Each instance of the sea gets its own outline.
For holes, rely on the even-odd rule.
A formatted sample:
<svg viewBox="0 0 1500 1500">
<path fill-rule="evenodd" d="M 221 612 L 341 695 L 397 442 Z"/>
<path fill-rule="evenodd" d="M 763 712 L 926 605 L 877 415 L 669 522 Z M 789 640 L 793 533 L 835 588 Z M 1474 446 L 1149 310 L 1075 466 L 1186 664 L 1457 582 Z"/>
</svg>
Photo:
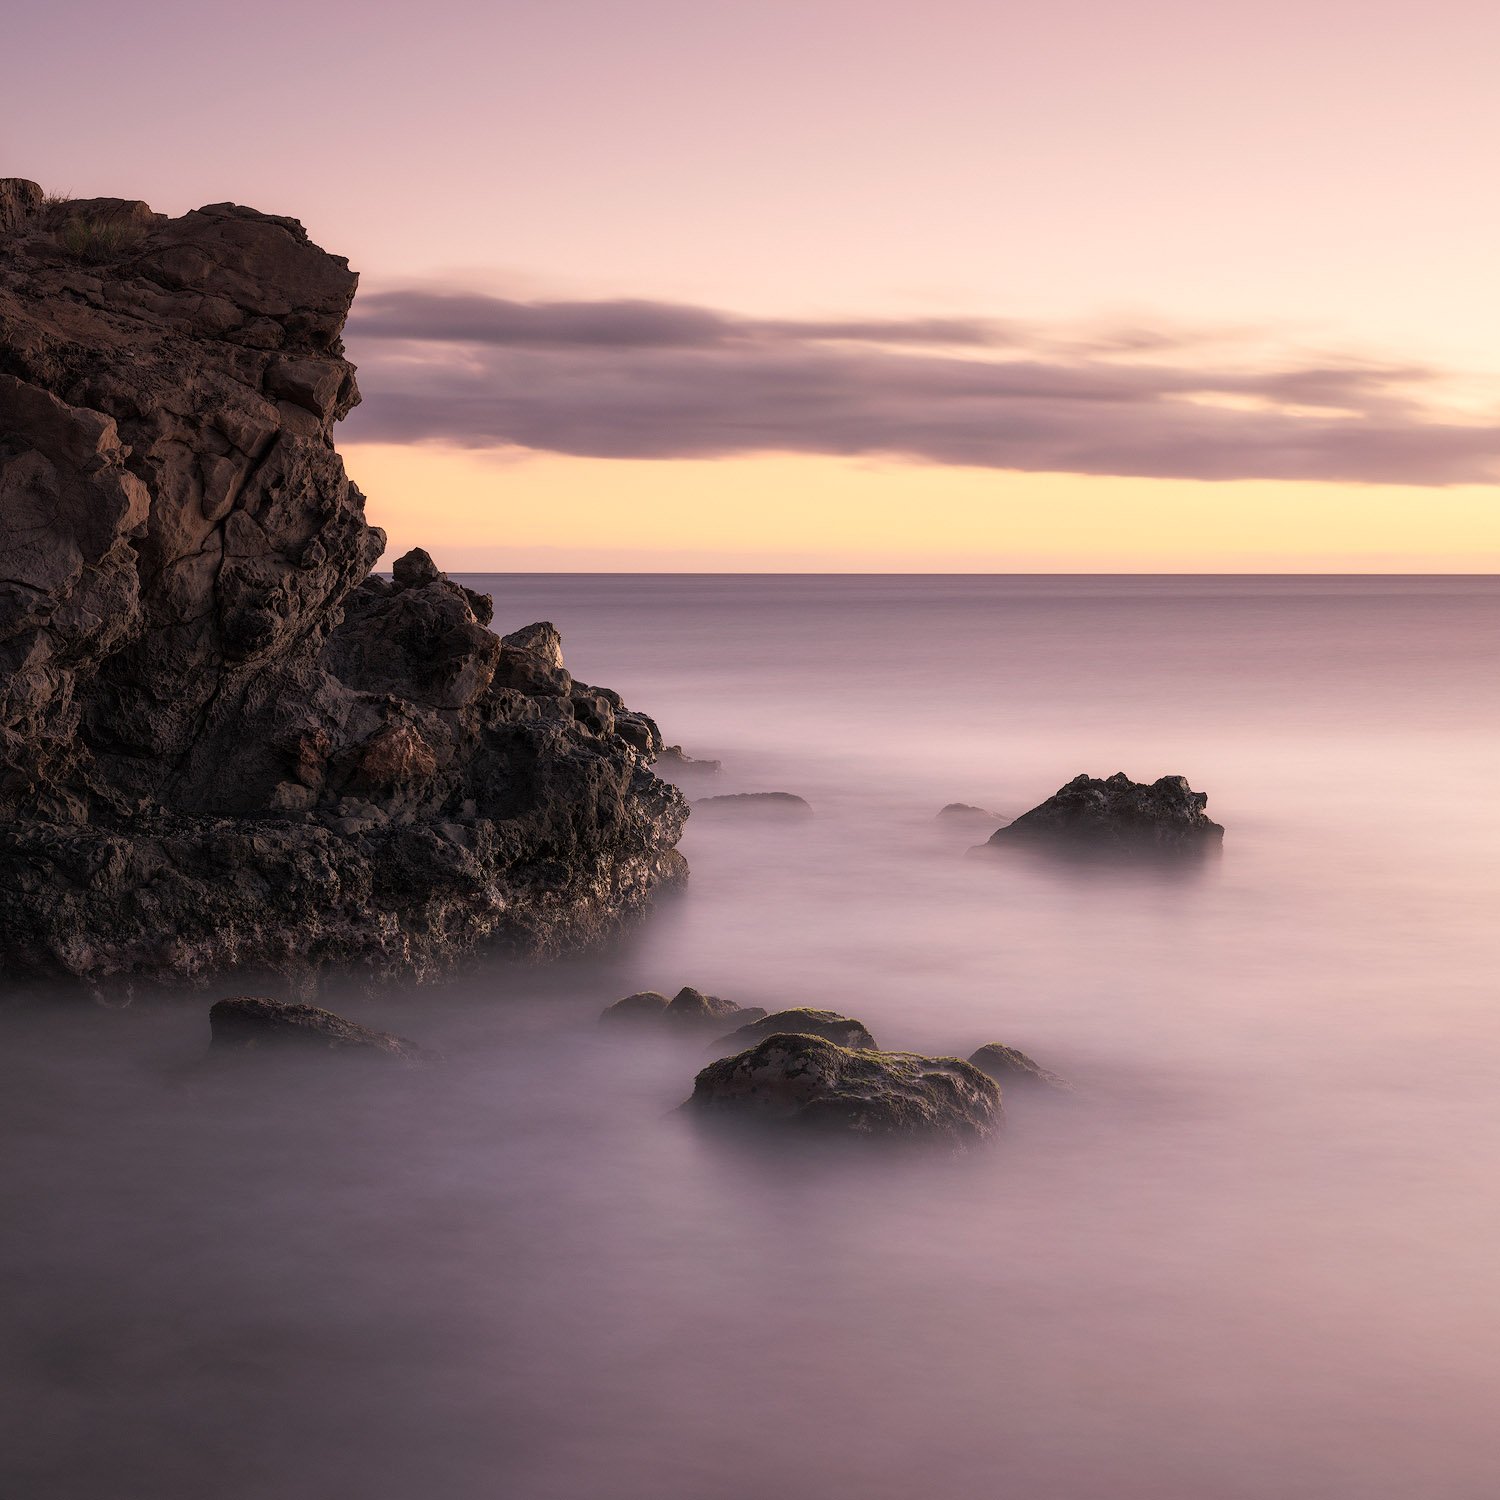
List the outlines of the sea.
<svg viewBox="0 0 1500 1500">
<path fill-rule="evenodd" d="M 687 883 L 602 949 L 543 965 L 486 956 L 439 982 L 365 991 L 331 975 L 320 1002 L 441 1051 L 443 1064 L 415 1069 L 298 1065 L 205 1072 L 208 993 L 0 1010 L 0 1491 L 16 1500 L 1495 1500 L 1500 1482 L 1500 580 L 1493 577 L 531 575 L 466 576 L 495 599 L 497 629 L 554 621 L 575 677 L 614 688 L 709 770 L 676 773 L 688 797 L 781 790 L 807 799 L 811 817 L 690 817 Z M 633 991 L 690 985 L 746 1005 L 826 1007 L 863 1020 L 883 1047 L 962 1057 L 991 1040 L 1021 1048 L 1071 1087 L 1007 1090 L 998 1138 L 959 1157 L 705 1136 L 678 1109 L 711 1054 L 705 1039 L 600 1027 L 602 1008 Z M 1076 774 L 1185 775 L 1226 830 L 1221 857 L 1180 867 L 1084 866 L 970 852 Z"/>
</svg>

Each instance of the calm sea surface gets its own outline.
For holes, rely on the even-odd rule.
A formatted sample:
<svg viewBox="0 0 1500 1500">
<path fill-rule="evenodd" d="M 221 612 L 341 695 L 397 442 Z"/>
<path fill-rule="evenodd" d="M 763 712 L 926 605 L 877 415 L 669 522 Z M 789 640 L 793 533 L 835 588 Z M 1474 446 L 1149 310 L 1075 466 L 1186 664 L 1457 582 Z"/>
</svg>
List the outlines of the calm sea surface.
<svg viewBox="0 0 1500 1500">
<path fill-rule="evenodd" d="M 691 753 L 725 763 L 688 794 L 787 789 L 815 806 L 807 823 L 689 822 L 690 885 L 609 952 L 539 970 L 490 961 L 454 983 L 364 998 L 334 983 L 327 1003 L 445 1050 L 448 1064 L 419 1074 L 312 1065 L 205 1077 L 206 999 L 0 1016 L 0 1493 L 15 1500 L 725 1500 L 1492 1500 L 1500 1488 L 1500 794 L 1500 580 L 1485 579 L 497 577 L 464 580 L 495 594 L 497 628 L 554 620 L 576 677 L 616 688 Z M 1007 1096 L 1007 1126 L 994 1147 L 958 1160 L 829 1157 L 701 1139 L 674 1112 L 706 1057 L 702 1043 L 600 1033 L 597 1012 L 629 991 L 686 984 L 763 1006 L 822 1004 L 861 1018 L 884 1046 L 964 1055 L 990 1039 L 1018 1045 L 1076 1085 L 1073 1094 Z M 1177 877 L 964 857 L 992 828 L 935 821 L 951 800 L 1016 815 L 1079 772 L 1186 775 L 1227 830 L 1222 861 Z"/>
</svg>

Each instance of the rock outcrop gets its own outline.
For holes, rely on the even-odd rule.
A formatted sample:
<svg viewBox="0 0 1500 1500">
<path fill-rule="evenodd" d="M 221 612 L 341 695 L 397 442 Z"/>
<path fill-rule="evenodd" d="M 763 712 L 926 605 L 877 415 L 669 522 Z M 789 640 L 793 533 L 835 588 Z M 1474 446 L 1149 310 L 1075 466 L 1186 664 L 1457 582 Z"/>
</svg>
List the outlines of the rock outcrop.
<svg viewBox="0 0 1500 1500">
<path fill-rule="evenodd" d="M 369 1055 L 409 1062 L 433 1061 L 436 1056 L 407 1039 L 352 1022 L 330 1011 L 307 1004 L 278 1001 L 262 997 L 237 997 L 218 1001 L 210 1009 L 211 1051 L 215 1054 L 290 1050 Z"/>
<path fill-rule="evenodd" d="M 766 1014 L 718 1040 L 714 1045 L 722 1051 L 741 1051 L 776 1033 L 801 1034 L 817 1036 L 846 1048 L 873 1050 L 876 1046 L 875 1040 L 863 1023 L 832 1011 L 806 1007 L 795 1007 Z"/>
<path fill-rule="evenodd" d="M 739 1118 L 827 1134 L 934 1141 L 961 1148 L 992 1136 L 1001 1121 L 1000 1089 L 994 1081 L 964 1061 L 905 1053 L 848 1049 L 813 1035 L 776 1033 L 747 1051 L 713 1062 L 696 1076 L 693 1094 L 682 1108 L 703 1118 Z"/>
<path fill-rule="evenodd" d="M 686 869 L 675 849 L 687 805 L 648 769 L 662 742 L 654 724 L 608 691 L 573 681 L 550 624 L 494 635 L 490 601 L 449 581 L 420 550 L 398 560 L 389 581 L 371 574 L 384 545 L 332 444 L 333 427 L 360 398 L 340 337 L 357 281 L 344 260 L 314 246 L 297 222 L 222 203 L 171 219 L 124 199 L 49 204 L 33 183 L 0 180 L 0 977 L 199 975 L 240 964 L 294 970 L 331 962 L 418 973 L 486 938 L 541 952 L 599 933 Z"/>
<path fill-rule="evenodd" d="M 1207 794 L 1194 792 L 1183 776 L 1166 776 L 1151 784 L 1134 783 L 1122 772 L 1101 780 L 1080 774 L 1044 802 L 993 833 L 984 849 L 1026 845 L 1076 853 L 1199 853 L 1220 848 L 1225 829 L 1205 814 Z"/>
</svg>

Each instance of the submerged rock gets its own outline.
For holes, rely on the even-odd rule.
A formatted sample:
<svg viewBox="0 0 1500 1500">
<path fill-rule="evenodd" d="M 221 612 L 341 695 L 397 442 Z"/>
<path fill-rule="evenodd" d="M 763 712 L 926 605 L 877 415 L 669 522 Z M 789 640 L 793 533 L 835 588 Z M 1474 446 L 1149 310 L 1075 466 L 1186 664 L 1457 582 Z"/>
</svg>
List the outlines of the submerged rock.
<svg viewBox="0 0 1500 1500">
<path fill-rule="evenodd" d="M 622 1023 L 672 1026 L 680 1030 L 733 1020 L 749 1021 L 766 1015 L 761 1007 L 743 1007 L 714 995 L 708 995 L 692 987 L 684 987 L 670 999 L 658 992 L 649 991 L 632 994 L 606 1008 L 600 1017 L 601 1023 L 612 1025 Z"/>
<path fill-rule="evenodd" d="M 693 801 L 692 807 L 707 816 L 749 815 L 780 819 L 796 819 L 812 816 L 813 809 L 807 801 L 799 796 L 784 792 L 756 792 L 718 795 Z"/>
<path fill-rule="evenodd" d="M 710 1064 L 697 1075 L 693 1093 L 683 1109 L 704 1117 L 740 1117 L 822 1133 L 938 1141 L 961 1147 L 992 1136 L 1001 1119 L 1000 1089 L 994 1081 L 964 1061 L 905 1053 L 849 1049 L 813 1035 L 776 1033 L 746 1051 Z"/>
<path fill-rule="evenodd" d="M 1003 1086 L 1010 1084 L 1039 1084 L 1066 1090 L 1069 1086 L 1057 1075 L 1042 1067 L 1022 1051 L 997 1043 L 990 1043 L 981 1047 L 969 1057 L 968 1062 Z"/>
<path fill-rule="evenodd" d="M 381 1055 L 405 1061 L 430 1061 L 434 1055 L 405 1038 L 357 1024 L 329 1011 L 308 1004 L 284 1002 L 262 997 L 237 997 L 219 1001 L 210 1009 L 211 1049 L 214 1053 L 280 1049 Z"/>
<path fill-rule="evenodd" d="M 803 1034 L 821 1037 L 844 1047 L 873 1050 L 876 1044 L 871 1034 L 861 1022 L 829 1010 L 799 1007 L 765 1014 L 760 1018 L 719 1039 L 714 1045 L 722 1049 L 738 1051 L 751 1046 L 768 1036 L 778 1033 Z"/>
<path fill-rule="evenodd" d="M 0 180 L 0 941 L 0 978 L 200 975 L 241 964 L 293 972 L 331 961 L 418 974 L 484 939 L 541 952 L 597 935 L 686 871 L 676 846 L 687 810 L 682 794 L 649 771 L 662 739 L 651 720 L 567 674 L 556 630 L 542 622 L 497 638 L 489 599 L 449 580 L 420 548 L 397 560 L 388 579 L 371 574 L 385 544 L 333 445 L 333 427 L 360 399 L 340 337 L 357 281 L 344 260 L 318 249 L 296 221 L 221 203 L 173 219 L 122 199 L 47 205 L 33 183 Z"/>
<path fill-rule="evenodd" d="M 1166 776 L 1151 784 L 1134 783 L 1122 772 L 1103 780 L 1080 774 L 1044 802 L 993 833 L 985 848 L 1030 845 L 1080 852 L 1202 852 L 1220 847 L 1225 829 L 1205 815 L 1206 794 L 1194 792 L 1183 776 Z"/>
</svg>

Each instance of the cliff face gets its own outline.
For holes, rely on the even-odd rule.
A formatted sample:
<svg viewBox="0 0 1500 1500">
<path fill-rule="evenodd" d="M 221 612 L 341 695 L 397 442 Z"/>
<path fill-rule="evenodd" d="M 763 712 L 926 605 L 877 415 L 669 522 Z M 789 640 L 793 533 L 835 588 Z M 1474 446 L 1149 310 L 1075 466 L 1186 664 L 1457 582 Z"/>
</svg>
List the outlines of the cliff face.
<svg viewBox="0 0 1500 1500">
<path fill-rule="evenodd" d="M 170 219 L 122 199 L 48 204 L 34 183 L 0 180 L 0 975 L 195 974 L 235 964 L 293 967 L 332 961 L 421 970 L 486 936 L 544 949 L 597 932 L 685 869 L 674 848 L 686 811 L 680 795 L 647 769 L 662 743 L 654 725 L 608 692 L 573 682 L 550 626 L 491 634 L 489 601 L 447 580 L 420 551 L 398 561 L 392 582 L 369 576 L 384 544 L 332 444 L 332 428 L 360 398 L 339 338 L 358 278 L 291 221 L 224 204 Z"/>
</svg>

